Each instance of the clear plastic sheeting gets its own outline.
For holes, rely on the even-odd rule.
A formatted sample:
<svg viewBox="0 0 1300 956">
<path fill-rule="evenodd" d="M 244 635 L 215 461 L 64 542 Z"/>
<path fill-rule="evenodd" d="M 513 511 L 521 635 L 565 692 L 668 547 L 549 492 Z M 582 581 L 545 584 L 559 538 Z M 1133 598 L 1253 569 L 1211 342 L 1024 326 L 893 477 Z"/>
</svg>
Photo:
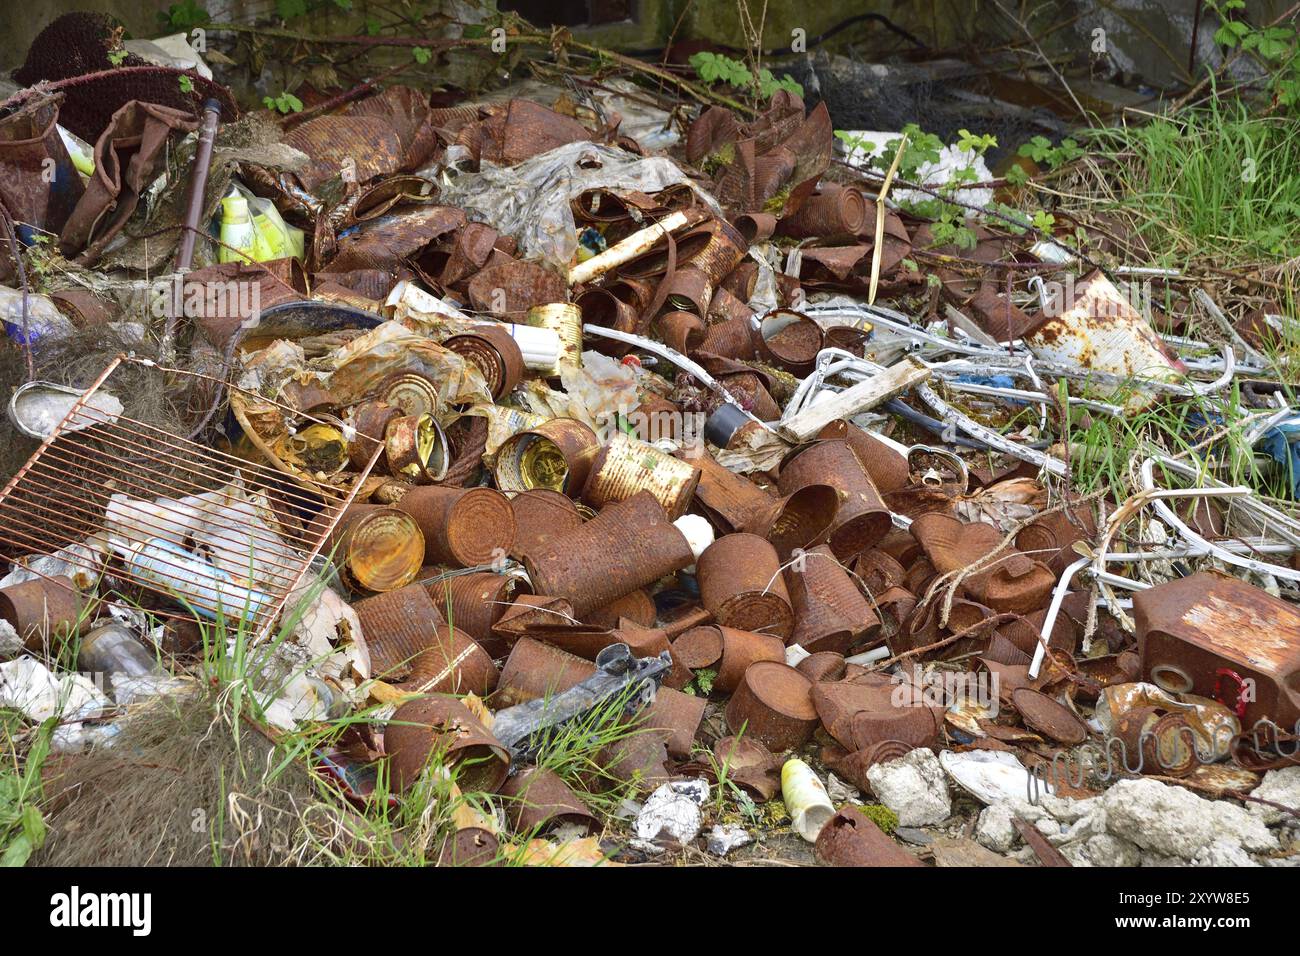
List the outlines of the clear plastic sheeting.
<svg viewBox="0 0 1300 956">
<path fill-rule="evenodd" d="M 664 157 L 638 157 L 619 149 L 588 142 L 577 142 L 558 147 L 511 167 L 498 167 L 484 162 L 479 173 L 461 173 L 442 189 L 441 203 L 462 207 L 470 220 L 486 223 L 515 239 L 522 259 L 537 259 L 564 271 L 578 250 L 578 231 L 569 202 L 588 189 L 598 188 L 655 193 L 671 185 L 686 182 L 716 215 L 723 215 L 713 198 L 694 185 L 676 163 Z"/>
</svg>

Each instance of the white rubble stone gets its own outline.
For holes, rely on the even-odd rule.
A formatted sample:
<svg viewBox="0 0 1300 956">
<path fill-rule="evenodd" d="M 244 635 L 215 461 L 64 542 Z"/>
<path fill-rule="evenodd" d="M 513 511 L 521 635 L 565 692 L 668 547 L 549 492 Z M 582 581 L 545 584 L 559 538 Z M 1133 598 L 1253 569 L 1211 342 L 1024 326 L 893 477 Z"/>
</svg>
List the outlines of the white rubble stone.
<svg viewBox="0 0 1300 956">
<path fill-rule="evenodd" d="M 1190 860 L 1216 840 L 1230 840 L 1250 851 L 1276 850 L 1277 839 L 1257 817 L 1232 802 L 1207 800 L 1183 788 L 1148 779 L 1121 780 L 1108 790 L 1100 800 L 1107 817 L 1107 828 L 1111 834 L 1130 840 L 1150 854 Z"/>
<path fill-rule="evenodd" d="M 873 766 L 866 772 L 873 791 L 879 800 L 898 815 L 900 825 L 908 827 L 926 826 L 940 823 L 951 814 L 951 802 L 944 770 L 933 752 L 925 748 L 917 748 L 900 758 Z"/>
<path fill-rule="evenodd" d="M 1003 801 L 984 808 L 980 813 L 975 832 L 976 841 L 990 850 L 1001 853 L 1009 852 L 1019 841 L 1020 837 L 1012 822 L 1016 815 L 1009 801 Z"/>
<path fill-rule="evenodd" d="M 1266 800 L 1295 809 L 1300 810 L 1300 766 L 1270 770 L 1266 773 L 1262 781 L 1250 795 L 1257 798 Z M 1246 806 L 1249 812 L 1269 825 L 1280 823 L 1295 817 L 1276 808 L 1255 802 L 1248 802 Z"/>
<path fill-rule="evenodd" d="M 1084 839 L 1066 844 L 1060 848 L 1063 855 L 1075 866 L 1102 867 L 1137 867 L 1141 858 L 1141 853 L 1135 844 L 1109 834 L 1102 833 L 1092 835 Z"/>
<path fill-rule="evenodd" d="M 1249 856 L 1239 843 L 1229 840 L 1216 840 L 1194 857 L 1193 865 L 1198 866 L 1227 867 L 1256 867 L 1260 865 Z"/>
</svg>

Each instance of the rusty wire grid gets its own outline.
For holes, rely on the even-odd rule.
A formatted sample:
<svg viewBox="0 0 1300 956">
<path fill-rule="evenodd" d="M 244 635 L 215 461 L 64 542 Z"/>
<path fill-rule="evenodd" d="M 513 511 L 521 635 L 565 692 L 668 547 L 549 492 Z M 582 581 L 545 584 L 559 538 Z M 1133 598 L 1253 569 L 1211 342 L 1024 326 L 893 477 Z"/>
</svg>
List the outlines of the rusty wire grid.
<svg viewBox="0 0 1300 956">
<path fill-rule="evenodd" d="M 123 365 L 153 366 L 161 375 L 208 378 L 121 354 L 103 371 L 0 493 L 0 552 L 11 561 L 58 552 L 82 577 L 99 581 L 100 597 L 127 600 L 163 617 L 242 620 L 256 642 L 267 635 L 384 449 L 382 443 L 362 434 L 351 437 L 371 449 L 364 467 L 343 487 L 335 487 L 190 441 L 152 424 L 105 410 L 90 401 Z M 272 402 L 301 428 L 329 422 Z M 66 587 L 62 580 L 29 568 L 53 585 Z M 230 389 L 267 403 L 267 399 L 230 385 Z"/>
</svg>

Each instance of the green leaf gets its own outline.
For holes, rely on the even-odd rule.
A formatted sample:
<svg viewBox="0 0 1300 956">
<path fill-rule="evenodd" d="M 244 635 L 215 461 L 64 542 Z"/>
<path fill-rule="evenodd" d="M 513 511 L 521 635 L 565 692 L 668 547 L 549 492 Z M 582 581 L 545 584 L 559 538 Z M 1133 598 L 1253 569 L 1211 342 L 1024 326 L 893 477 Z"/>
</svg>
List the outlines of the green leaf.
<svg viewBox="0 0 1300 956">
<path fill-rule="evenodd" d="M 194 90 L 194 85 L 191 77 L 182 74 L 179 78 L 179 84 L 180 90 L 184 93 L 192 93 Z"/>
<path fill-rule="evenodd" d="M 1029 175 L 1023 167 L 1017 164 L 1013 164 L 1007 170 L 1004 177 L 1008 184 L 1017 186 L 1022 185 L 1029 181 Z"/>
<path fill-rule="evenodd" d="M 305 15 L 308 11 L 308 7 L 307 0 L 276 0 L 275 5 L 277 16 L 284 20 L 290 20 Z"/>
<path fill-rule="evenodd" d="M 422 65 L 428 63 L 431 58 L 432 54 L 429 49 L 422 47 L 413 47 L 412 54 L 416 62 Z"/>
</svg>

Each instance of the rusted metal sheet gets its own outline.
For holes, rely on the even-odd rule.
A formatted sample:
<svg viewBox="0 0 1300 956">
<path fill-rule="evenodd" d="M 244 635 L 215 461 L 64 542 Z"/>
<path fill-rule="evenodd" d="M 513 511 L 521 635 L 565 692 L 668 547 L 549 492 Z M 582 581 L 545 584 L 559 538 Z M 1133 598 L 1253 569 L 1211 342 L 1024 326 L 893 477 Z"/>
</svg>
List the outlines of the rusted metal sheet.
<svg viewBox="0 0 1300 956">
<path fill-rule="evenodd" d="M 558 648 L 524 636 L 515 643 L 501 671 L 496 691 L 491 703 L 494 708 L 499 709 L 561 693 L 579 683 L 595 671 L 595 664 Z"/>
<path fill-rule="evenodd" d="M 780 763 L 768 748 L 748 735 L 736 736 L 719 737 L 715 742 L 712 749 L 717 767 L 721 768 L 727 780 L 739 786 L 758 802 L 768 802 L 780 789 Z"/>
<path fill-rule="evenodd" d="M 1087 739 L 1088 729 L 1079 717 L 1063 704 L 1047 695 L 1029 688 L 1019 688 L 1012 693 L 1012 702 L 1027 726 L 1062 744 L 1076 745 Z"/>
<path fill-rule="evenodd" d="M 533 306 L 564 301 L 566 292 L 565 279 L 535 263 L 512 261 L 484 268 L 469 281 L 467 291 L 471 304 L 476 311 L 496 314 L 514 322 L 519 322 Z"/>
<path fill-rule="evenodd" d="M 688 542 L 653 496 L 643 491 L 624 501 L 608 506 L 592 520 L 524 554 L 524 562 L 536 592 L 570 599 L 576 616 L 580 618 L 632 591 L 646 586 L 695 562 Z"/>
<path fill-rule="evenodd" d="M 857 807 L 848 806 L 841 810 L 822 827 L 814 846 L 814 852 L 819 861 L 832 866 L 855 867 L 924 867 L 923 863 L 891 840 L 880 828 Z"/>
<path fill-rule="evenodd" d="M 781 662 L 763 660 L 750 664 L 726 708 L 727 726 L 733 733 L 754 738 L 774 752 L 796 749 L 808 741 L 818 725 L 818 717 L 811 698 L 812 682 L 797 670 Z"/>
<path fill-rule="evenodd" d="M 396 505 L 398 509 L 412 516 L 419 526 L 425 542 L 425 564 L 471 567 L 489 564 L 495 560 L 503 561 L 514 542 L 516 528 L 511 502 L 497 490 L 486 488 L 458 489 L 426 486 L 411 489 Z"/>
<path fill-rule="evenodd" d="M 426 545 L 418 525 L 409 515 L 391 507 L 354 502 L 343 514 L 327 547 L 333 550 L 335 562 L 345 582 L 351 587 L 365 591 L 391 591 L 405 586 L 415 579 L 423 561 Z"/>
<path fill-rule="evenodd" d="M 384 732 L 384 747 L 389 758 L 394 789 L 401 794 L 414 785 L 434 754 L 441 754 L 444 766 L 457 772 L 457 785 L 467 791 L 492 793 L 501 789 L 506 780 L 510 765 L 510 752 L 486 729 L 465 704 L 453 697 L 437 695 L 403 703 L 394 713 Z"/>
<path fill-rule="evenodd" d="M 641 491 L 646 491 L 653 495 L 673 520 L 680 517 L 691 504 L 701 472 L 689 462 L 669 455 L 650 444 L 621 433 L 615 433 L 594 458 L 581 497 L 587 504 L 598 510 L 611 503 L 622 501 Z"/>
<path fill-rule="evenodd" d="M 1118 289 L 1098 269 L 1073 286 L 1074 300 L 1061 314 L 1052 316 L 1026 333 L 1024 339 L 1035 355 L 1048 360 L 1125 377 L 1175 381 L 1186 375 L 1186 368 Z M 1138 390 L 1124 404 L 1129 413 L 1140 411 L 1153 401 L 1152 393 Z"/>
<path fill-rule="evenodd" d="M 1300 609 L 1240 579 L 1208 572 L 1203 572 L 1134 593 L 1134 613 L 1143 676 L 1172 693 L 1191 693 L 1220 700 L 1236 712 L 1246 727 L 1265 717 L 1287 729 L 1300 717 Z M 1252 693 L 1247 693 L 1247 681 L 1253 681 Z"/>
<path fill-rule="evenodd" d="M 828 539 L 832 552 L 842 560 L 847 560 L 880 541 L 892 526 L 890 514 L 873 483 L 847 441 L 818 441 L 795 449 L 783 462 L 777 479 L 782 494 L 789 494 L 807 485 L 824 484 L 834 487 L 840 495 L 841 503 Z"/>
<path fill-rule="evenodd" d="M 696 564 L 702 602 L 719 624 L 740 630 L 771 634 L 784 640 L 790 637 L 794 626 L 794 618 L 776 550 L 766 539 L 753 534 L 735 533 L 718 538 L 703 553 Z"/>
</svg>

